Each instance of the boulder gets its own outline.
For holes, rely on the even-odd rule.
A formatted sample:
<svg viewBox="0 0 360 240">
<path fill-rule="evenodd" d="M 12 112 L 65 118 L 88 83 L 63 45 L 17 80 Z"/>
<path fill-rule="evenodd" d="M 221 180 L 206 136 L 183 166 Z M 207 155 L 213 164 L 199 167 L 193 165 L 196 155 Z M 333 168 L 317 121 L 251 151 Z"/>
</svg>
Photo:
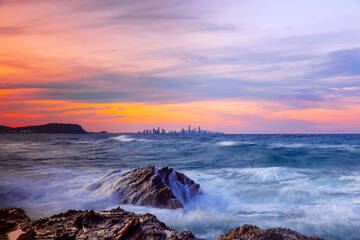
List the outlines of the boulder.
<svg viewBox="0 0 360 240">
<path fill-rule="evenodd" d="M 226 235 L 222 235 L 216 240 L 323 240 L 322 238 L 314 237 L 308 237 L 297 232 L 289 229 L 281 228 L 274 228 L 263 230 L 255 226 L 249 225 L 243 225 L 242 227 L 229 230 Z"/>
<path fill-rule="evenodd" d="M 7 239 L 6 235 L 10 233 L 10 232 L 14 232 L 20 229 L 21 225 L 30 222 L 30 220 L 23 210 L 22 209 L 14 208 L 6 208 L 8 209 L 3 208 L 5 209 L 0 209 L 0 240 Z"/>
<path fill-rule="evenodd" d="M 153 215 L 149 214 L 142 215 L 129 212 L 119 208 L 108 211 L 103 211 L 96 213 L 93 211 L 80 211 L 70 210 L 65 213 L 63 213 L 31 222 L 27 222 L 16 218 L 17 224 L 21 226 L 22 234 L 14 239 L 23 240 L 40 240 L 60 239 L 64 240 L 97 239 L 112 239 L 125 240 L 129 239 L 136 240 L 151 240 L 155 239 L 162 240 L 178 240 L 182 239 L 191 240 L 197 240 L 194 234 L 187 231 L 181 232 L 177 232 L 171 229 Z M 0 239 L 8 239 L 5 232 L 0 237 Z M 8 211 L 10 217 L 12 209 L 5 209 L 4 212 Z M 27 216 L 23 218 L 28 221 Z M 18 211 L 23 211 L 17 208 Z"/>
<path fill-rule="evenodd" d="M 146 206 L 150 206 L 158 208 L 168 208 L 172 209 L 183 208 L 183 204 L 191 200 L 192 197 L 198 193 L 200 187 L 201 186 L 183 174 L 176 171 L 172 168 L 165 167 L 163 168 L 156 168 L 153 166 L 145 166 L 147 167 L 138 168 L 129 172 L 123 173 L 116 171 L 107 174 L 104 178 L 88 187 L 89 190 L 94 190 L 102 192 L 111 191 L 113 196 L 121 204 L 130 204 Z"/>
</svg>

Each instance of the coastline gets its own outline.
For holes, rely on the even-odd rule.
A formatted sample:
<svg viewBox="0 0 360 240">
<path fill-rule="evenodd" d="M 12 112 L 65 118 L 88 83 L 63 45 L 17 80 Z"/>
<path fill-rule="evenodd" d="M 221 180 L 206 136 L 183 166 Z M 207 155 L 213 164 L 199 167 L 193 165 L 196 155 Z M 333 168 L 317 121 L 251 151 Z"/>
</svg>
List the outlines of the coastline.
<svg viewBox="0 0 360 240">
<path fill-rule="evenodd" d="M 0 210 L 1 239 L 17 240 L 50 239 L 138 239 L 201 240 L 189 231 L 178 232 L 170 228 L 164 223 L 158 220 L 156 216 L 149 213 L 143 215 L 124 210 L 119 207 L 111 210 L 95 212 L 91 210 L 71 210 L 48 217 L 33 221 L 26 215 L 24 210 L 17 208 L 5 208 Z M 184 208 L 184 204 L 191 202 L 193 197 L 199 193 L 200 185 L 188 177 L 172 168 L 165 167 L 159 168 L 149 165 L 126 172 L 118 170 L 110 172 L 97 181 L 87 186 L 88 190 L 97 190 L 102 188 L 113 189 L 113 194 L 118 195 L 121 204 L 141 205 L 157 208 L 173 209 Z M 226 234 L 219 236 L 216 240 L 234 240 L 238 239 L 245 240 L 274 240 L 279 239 L 322 240 L 317 237 L 308 237 L 292 230 L 283 228 L 274 228 L 263 230 L 255 226 L 245 224 L 241 227 L 228 230 Z"/>
<path fill-rule="evenodd" d="M 96 213 L 92 210 L 78 211 L 74 210 L 70 210 L 64 213 L 60 213 L 50 217 L 46 217 L 32 222 L 22 209 L 16 208 L 5 208 L 0 210 L 0 239 L 17 240 L 56 239 L 116 239 L 123 240 L 128 239 L 141 240 L 145 239 L 174 240 L 205 240 L 196 237 L 192 232 L 188 231 L 178 232 L 168 227 L 155 216 L 151 214 L 137 214 L 118 208 L 107 211 L 101 211 Z M 231 229 L 224 235 L 219 236 L 217 240 L 283 240 L 287 239 L 298 240 L 322 240 L 322 238 L 314 237 L 308 237 L 292 230 L 283 228 L 275 228 L 263 230 L 251 225 L 243 225 L 242 227 Z"/>
<path fill-rule="evenodd" d="M 356 214 L 358 198 L 355 194 L 358 187 L 358 163 L 353 160 L 358 154 L 359 137 L 349 136 L 296 136 L 292 135 L 280 136 L 238 136 L 228 135 L 199 137 L 194 135 L 181 136 L 171 135 L 162 136 L 118 135 L 98 135 L 94 134 L 74 135 L 2 135 L 0 139 L 2 150 L 0 156 L 8 161 L 3 161 L 1 167 L 1 208 L 10 207 L 23 208 L 31 219 L 39 219 L 72 209 L 101 211 L 119 207 L 140 214 L 151 213 L 168 226 L 178 231 L 189 230 L 199 237 L 214 240 L 229 229 L 247 224 L 256 225 L 263 229 L 278 227 L 289 228 L 309 236 L 313 235 L 329 239 L 350 239 L 350 236 L 358 236 L 358 224 Z M 88 188 L 109 173 L 117 169 L 125 173 L 149 164 L 160 167 L 169 166 L 181 172 L 201 185 L 201 192 L 184 205 L 184 209 L 162 209 L 136 204 L 119 204 L 122 200 L 116 194 L 116 187 L 109 178 L 100 189 Z M 341 214 L 344 208 L 348 214 Z"/>
</svg>

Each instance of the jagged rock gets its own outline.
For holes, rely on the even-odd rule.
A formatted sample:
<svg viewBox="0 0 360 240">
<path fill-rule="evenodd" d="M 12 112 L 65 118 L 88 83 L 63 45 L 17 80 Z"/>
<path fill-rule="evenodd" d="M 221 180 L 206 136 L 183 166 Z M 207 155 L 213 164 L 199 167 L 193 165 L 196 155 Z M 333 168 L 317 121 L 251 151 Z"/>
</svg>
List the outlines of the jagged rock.
<svg viewBox="0 0 360 240">
<path fill-rule="evenodd" d="M 142 215 L 129 212 L 118 208 L 108 211 L 103 211 L 96 213 L 93 211 L 80 211 L 70 210 L 65 213 L 63 213 L 31 222 L 25 214 L 25 220 L 11 217 L 15 221 L 17 225 L 21 225 L 21 229 L 24 233 L 17 238 L 19 240 L 40 240 L 60 239 L 64 240 L 103 239 L 110 239 L 125 240 L 129 239 L 136 240 L 164 240 L 178 240 L 182 239 L 191 240 L 197 240 L 194 234 L 187 231 L 181 232 L 177 232 L 171 229 L 153 215 L 149 214 Z M 0 235 L 0 239 L 7 239 L 8 230 Z M 14 209 L 6 209 L 2 212 L 7 212 L 10 217 Z M 24 212 L 18 208 L 14 211 Z"/>
<path fill-rule="evenodd" d="M 28 217 L 22 209 L 14 208 L 8 208 L 6 209 L 0 209 L 0 240 L 4 240 L 7 239 L 7 234 L 14 231 L 18 230 L 20 227 L 20 225 L 30 222 L 30 220 Z"/>
<path fill-rule="evenodd" d="M 240 228 L 230 229 L 225 235 L 221 235 L 217 240 L 324 240 L 317 237 L 308 237 L 297 232 L 289 229 L 281 228 L 274 228 L 263 230 L 255 226 L 249 225 L 244 225 Z"/>
<path fill-rule="evenodd" d="M 13 208 L 0 209 L 0 240 L 14 239 L 21 240 L 38 240 L 42 239 L 47 240 L 80 240 L 91 239 L 144 240 L 198 240 L 194 234 L 188 231 L 181 232 L 177 232 L 171 229 L 153 215 L 149 214 L 142 215 L 126 211 L 120 208 L 95 213 L 94 211 L 80 211 L 70 210 L 65 213 L 61 213 L 56 215 L 31 222 L 22 209 Z M 229 230 L 226 235 L 222 235 L 216 240 L 324 240 L 317 237 L 308 237 L 289 229 L 281 228 L 274 228 L 262 230 L 255 226 L 247 225 L 243 225 L 242 227 Z"/>
<path fill-rule="evenodd" d="M 110 188 L 114 193 L 120 204 L 132 204 L 146 206 L 151 206 L 159 208 L 169 208 L 174 209 L 179 208 L 183 208 L 183 204 L 187 202 L 199 191 L 200 185 L 195 182 L 183 174 L 176 171 L 172 168 L 165 167 L 159 169 L 152 166 L 147 166 L 145 167 L 136 169 L 132 171 L 119 175 L 119 171 L 115 171 L 108 174 L 98 182 L 88 186 L 88 189 L 94 190 L 103 188 L 108 190 Z"/>
</svg>

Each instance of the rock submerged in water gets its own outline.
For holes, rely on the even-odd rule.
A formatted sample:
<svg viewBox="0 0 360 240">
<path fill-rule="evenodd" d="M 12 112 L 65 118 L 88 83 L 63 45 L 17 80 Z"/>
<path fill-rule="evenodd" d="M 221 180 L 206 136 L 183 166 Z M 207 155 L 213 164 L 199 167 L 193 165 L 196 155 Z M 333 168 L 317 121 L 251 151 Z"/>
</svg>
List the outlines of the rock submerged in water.
<svg viewBox="0 0 360 240">
<path fill-rule="evenodd" d="M 194 234 L 188 231 L 181 232 L 177 232 L 171 229 L 153 215 L 149 214 L 142 215 L 129 212 L 119 208 L 108 211 L 103 211 L 96 213 L 93 211 L 80 211 L 70 210 L 65 213 L 63 213 L 31 222 L 25 214 L 24 221 L 15 216 L 22 216 L 23 210 L 15 208 L 9 208 L 7 209 L 1 209 L 1 213 L 6 213 L 8 217 L 4 219 L 1 219 L 2 223 L 8 225 L 12 224 L 13 227 L 1 232 L 0 237 L 1 240 L 9 239 L 15 231 L 20 231 L 20 235 L 13 239 L 23 240 L 58 239 L 56 240 L 95 239 L 109 239 L 126 240 L 130 239 L 137 240 L 151 240 L 155 239 L 178 240 L 182 239 L 193 240 L 197 240 Z"/>
<path fill-rule="evenodd" d="M 87 187 L 91 190 L 102 189 L 113 191 L 113 195 L 118 199 L 120 204 L 131 204 L 145 206 L 150 206 L 158 208 L 168 208 L 172 209 L 183 208 L 183 204 L 191 200 L 194 195 L 198 193 L 200 185 L 194 182 L 194 181 L 183 174 L 176 171 L 172 168 L 165 167 L 161 168 L 156 168 L 153 166 L 145 166 L 147 167 L 138 168 L 126 173 L 119 175 L 119 171 L 115 171 L 108 174 L 98 182 Z"/>
<path fill-rule="evenodd" d="M 308 237 L 297 232 L 289 229 L 281 228 L 274 228 L 263 230 L 255 226 L 249 225 L 244 225 L 240 228 L 230 229 L 225 235 L 221 235 L 217 240 L 323 240 L 322 238 L 314 237 Z"/>
</svg>

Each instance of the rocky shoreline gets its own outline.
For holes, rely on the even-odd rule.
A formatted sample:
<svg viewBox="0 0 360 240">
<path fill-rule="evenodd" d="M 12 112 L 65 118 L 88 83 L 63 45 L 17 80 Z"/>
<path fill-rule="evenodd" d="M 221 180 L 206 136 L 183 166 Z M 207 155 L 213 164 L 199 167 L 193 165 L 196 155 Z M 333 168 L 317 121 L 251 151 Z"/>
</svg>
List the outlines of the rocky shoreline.
<svg viewBox="0 0 360 240">
<path fill-rule="evenodd" d="M 87 239 L 150 240 L 154 239 L 159 240 L 195 240 L 199 239 L 190 231 L 178 232 L 168 227 L 155 216 L 151 214 L 137 214 L 118 208 L 107 211 L 94 212 L 93 210 L 87 211 L 80 211 L 72 210 L 52 216 L 33 221 L 28 217 L 22 209 L 16 208 L 5 208 L 0 210 L 0 240 L 24 240 L 51 239 L 64 240 Z M 147 166 L 126 172 L 118 170 L 109 173 L 96 182 L 87 186 L 87 190 L 94 191 L 110 190 L 119 204 L 129 204 L 172 209 L 183 208 L 184 204 L 192 200 L 194 196 L 200 192 L 200 185 L 181 173 L 167 167 L 159 168 L 152 166 Z M 317 237 L 308 237 L 289 229 L 277 228 L 262 230 L 255 226 L 243 225 L 242 227 L 229 230 L 225 235 L 218 236 L 217 240 L 321 240 Z"/>
<path fill-rule="evenodd" d="M 168 227 L 155 216 L 151 214 L 137 214 L 118 208 L 107 211 L 93 212 L 95 211 L 78 211 L 72 210 L 49 217 L 43 218 L 32 222 L 22 209 L 16 208 L 5 208 L 0 210 L 0 240 L 38 240 L 42 239 L 67 240 L 95 239 L 140 240 L 201 240 L 192 233 L 188 231 L 178 232 Z M 240 228 L 229 230 L 225 235 L 221 235 L 217 240 L 321 240 L 321 238 L 315 237 L 309 237 L 288 229 L 280 228 L 274 228 L 266 230 L 261 230 L 255 226 L 245 225 Z"/>
</svg>

